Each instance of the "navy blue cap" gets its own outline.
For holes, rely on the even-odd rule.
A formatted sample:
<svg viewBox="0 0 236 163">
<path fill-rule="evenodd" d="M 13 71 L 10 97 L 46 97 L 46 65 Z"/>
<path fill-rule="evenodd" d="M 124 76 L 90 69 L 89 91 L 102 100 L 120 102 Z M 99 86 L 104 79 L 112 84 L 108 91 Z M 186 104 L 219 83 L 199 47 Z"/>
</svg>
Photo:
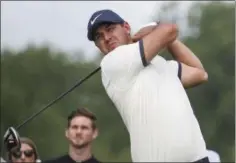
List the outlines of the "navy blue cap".
<svg viewBox="0 0 236 163">
<path fill-rule="evenodd" d="M 91 17 L 88 23 L 87 29 L 88 31 L 87 36 L 90 41 L 93 41 L 93 34 L 96 29 L 103 23 L 124 23 L 125 21 L 117 14 L 111 10 L 98 10 L 100 11 L 96 11 Z"/>
</svg>

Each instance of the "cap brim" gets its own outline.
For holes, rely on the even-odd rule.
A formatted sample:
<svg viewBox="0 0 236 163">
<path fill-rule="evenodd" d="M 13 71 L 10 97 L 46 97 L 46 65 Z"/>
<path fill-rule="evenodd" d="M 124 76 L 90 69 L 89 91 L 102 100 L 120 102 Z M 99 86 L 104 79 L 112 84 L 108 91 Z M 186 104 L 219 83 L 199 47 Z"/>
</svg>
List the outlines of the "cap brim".
<svg viewBox="0 0 236 163">
<path fill-rule="evenodd" d="M 94 38 L 93 38 L 96 31 L 99 27 L 100 26 L 103 24 L 109 23 L 114 24 L 120 24 L 124 22 L 120 21 L 111 21 L 103 20 L 105 21 L 100 21 L 94 24 L 92 28 L 89 30 L 88 34 L 88 38 L 90 41 L 94 41 Z"/>
</svg>

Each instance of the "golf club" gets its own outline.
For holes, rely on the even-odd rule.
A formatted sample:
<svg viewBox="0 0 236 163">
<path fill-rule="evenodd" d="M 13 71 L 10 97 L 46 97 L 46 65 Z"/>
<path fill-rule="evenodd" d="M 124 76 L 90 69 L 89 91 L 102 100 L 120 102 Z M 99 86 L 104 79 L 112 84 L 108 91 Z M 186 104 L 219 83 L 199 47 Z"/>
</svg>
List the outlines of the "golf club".
<svg viewBox="0 0 236 163">
<path fill-rule="evenodd" d="M 10 151 L 13 149 L 15 149 L 19 150 L 20 148 L 20 142 L 19 135 L 17 131 L 18 130 L 23 126 L 32 120 L 37 116 L 47 109 L 48 108 L 64 97 L 68 94 L 73 90 L 84 82 L 96 73 L 102 68 L 99 67 L 97 68 L 87 75 L 87 76 L 80 80 L 74 85 L 69 89 L 60 95 L 54 100 L 49 103 L 37 112 L 32 115 L 20 124 L 15 128 L 11 127 L 8 128 L 4 135 L 4 145 L 7 150 Z"/>
</svg>

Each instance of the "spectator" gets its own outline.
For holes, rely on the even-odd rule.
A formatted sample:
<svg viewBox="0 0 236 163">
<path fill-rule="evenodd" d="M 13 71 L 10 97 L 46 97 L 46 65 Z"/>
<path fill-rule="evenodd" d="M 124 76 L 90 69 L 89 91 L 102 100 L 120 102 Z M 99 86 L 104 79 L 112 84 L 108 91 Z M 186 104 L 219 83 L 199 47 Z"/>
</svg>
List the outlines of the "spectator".
<svg viewBox="0 0 236 163">
<path fill-rule="evenodd" d="M 65 132 L 65 135 L 69 142 L 69 153 L 54 159 L 45 161 L 44 163 L 74 163 L 78 162 L 83 163 L 96 163 L 100 162 L 93 156 L 92 151 L 92 143 L 96 138 L 98 134 L 98 130 L 95 122 L 96 118 L 94 114 L 84 108 L 79 108 L 71 113 L 68 117 L 68 121 L 67 128 Z"/>
<path fill-rule="evenodd" d="M 26 162 L 35 163 L 39 161 L 39 157 L 35 143 L 29 138 L 25 137 L 21 137 L 20 139 L 21 143 L 21 147 L 20 150 L 13 150 L 8 153 L 8 160 L 13 163 L 24 163 Z"/>
</svg>

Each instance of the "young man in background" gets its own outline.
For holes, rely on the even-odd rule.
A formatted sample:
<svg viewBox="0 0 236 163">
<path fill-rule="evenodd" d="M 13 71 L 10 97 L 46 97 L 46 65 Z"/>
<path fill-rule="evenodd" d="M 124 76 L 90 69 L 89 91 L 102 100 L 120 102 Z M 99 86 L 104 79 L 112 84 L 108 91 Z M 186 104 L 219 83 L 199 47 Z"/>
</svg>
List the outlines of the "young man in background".
<svg viewBox="0 0 236 163">
<path fill-rule="evenodd" d="M 68 123 L 67 128 L 65 132 L 65 135 L 69 142 L 69 150 L 68 154 L 65 155 L 52 160 L 45 161 L 45 163 L 78 163 L 76 162 L 85 163 L 97 163 L 101 162 L 99 161 L 93 156 L 92 151 L 92 144 L 98 135 L 98 129 L 96 125 L 96 117 L 93 113 L 88 110 L 84 108 L 80 108 L 70 113 L 69 117 L 68 115 Z"/>
</svg>

